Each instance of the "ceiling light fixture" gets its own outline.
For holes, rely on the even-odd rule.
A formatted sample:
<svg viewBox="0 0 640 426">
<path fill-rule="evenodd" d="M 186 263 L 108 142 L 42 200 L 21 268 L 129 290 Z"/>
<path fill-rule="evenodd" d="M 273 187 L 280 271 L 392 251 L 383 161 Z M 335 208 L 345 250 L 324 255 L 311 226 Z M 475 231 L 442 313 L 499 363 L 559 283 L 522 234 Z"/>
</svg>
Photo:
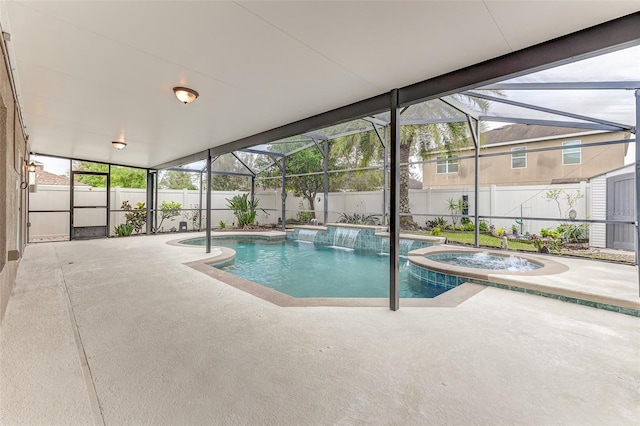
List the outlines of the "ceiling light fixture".
<svg viewBox="0 0 640 426">
<path fill-rule="evenodd" d="M 195 90 L 189 88 L 183 87 L 174 87 L 173 90 L 177 98 L 182 102 L 186 104 L 193 102 L 199 95 Z"/>
<path fill-rule="evenodd" d="M 125 148 L 127 145 L 125 142 L 121 141 L 112 141 L 112 143 L 113 147 L 117 150 L 121 150 Z"/>
</svg>

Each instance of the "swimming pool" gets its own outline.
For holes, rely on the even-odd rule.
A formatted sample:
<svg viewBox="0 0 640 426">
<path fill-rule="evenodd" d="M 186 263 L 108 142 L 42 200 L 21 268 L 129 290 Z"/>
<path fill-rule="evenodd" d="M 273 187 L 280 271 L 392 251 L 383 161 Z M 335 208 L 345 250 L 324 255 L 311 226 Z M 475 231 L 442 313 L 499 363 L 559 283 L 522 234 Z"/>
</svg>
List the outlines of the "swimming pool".
<svg viewBox="0 0 640 426">
<path fill-rule="evenodd" d="M 358 250 L 345 250 L 331 248 L 303 241 L 287 241 L 275 242 L 251 238 L 213 238 L 211 246 L 224 246 L 236 251 L 235 261 L 216 266 L 220 269 L 294 297 L 308 298 L 389 298 L 389 258 L 376 253 Z M 425 284 L 418 278 L 410 274 L 405 261 L 400 271 L 400 298 L 434 298 L 448 289 Z M 205 238 L 182 242 L 188 244 L 204 245 Z"/>
</svg>

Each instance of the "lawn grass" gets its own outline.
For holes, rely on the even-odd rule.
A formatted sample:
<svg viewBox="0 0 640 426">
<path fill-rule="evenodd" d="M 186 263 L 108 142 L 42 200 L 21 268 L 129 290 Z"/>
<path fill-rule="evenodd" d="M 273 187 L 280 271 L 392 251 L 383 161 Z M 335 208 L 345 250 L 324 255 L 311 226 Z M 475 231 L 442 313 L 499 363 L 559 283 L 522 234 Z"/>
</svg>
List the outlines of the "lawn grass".
<svg viewBox="0 0 640 426">
<path fill-rule="evenodd" d="M 447 237 L 448 242 L 462 244 L 473 245 L 475 241 L 475 236 L 474 232 L 454 232 L 440 231 L 442 232 L 438 235 L 442 237 Z M 480 233 L 480 246 L 487 247 L 500 247 L 501 238 L 495 237 L 494 236 Z M 512 250 L 518 250 L 536 252 L 538 251 L 533 245 L 514 241 L 508 241 L 508 248 Z M 420 234 L 427 235 L 432 235 L 428 232 L 419 232 Z"/>
</svg>

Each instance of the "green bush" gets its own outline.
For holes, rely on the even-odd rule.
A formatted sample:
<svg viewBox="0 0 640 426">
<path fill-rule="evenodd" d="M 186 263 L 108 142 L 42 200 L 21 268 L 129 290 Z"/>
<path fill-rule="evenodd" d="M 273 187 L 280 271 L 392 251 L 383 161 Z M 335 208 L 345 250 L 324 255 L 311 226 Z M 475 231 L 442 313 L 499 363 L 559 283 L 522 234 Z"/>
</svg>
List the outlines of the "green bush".
<svg viewBox="0 0 640 426">
<path fill-rule="evenodd" d="M 499 237 L 503 236 L 503 235 L 505 232 L 503 228 L 501 227 L 496 230 L 496 235 Z"/>
<path fill-rule="evenodd" d="M 340 223 L 356 224 L 367 225 L 374 225 L 375 223 L 374 217 L 372 215 L 368 215 L 355 213 L 354 214 L 342 213 L 340 217 L 337 222 Z"/>
<path fill-rule="evenodd" d="M 475 226 L 473 222 L 470 221 L 462 225 L 462 229 L 465 231 L 473 231 L 475 230 Z"/>
<path fill-rule="evenodd" d="M 258 204 L 258 200 L 250 200 L 248 193 L 235 195 L 232 199 L 225 199 L 228 203 L 227 206 L 232 210 L 237 219 L 238 225 L 239 228 L 243 228 L 254 224 L 256 216 Z"/>
<path fill-rule="evenodd" d="M 132 224 L 128 223 L 124 223 L 115 227 L 114 231 L 118 237 L 122 237 L 129 236 L 132 234 L 133 230 L 134 229 Z"/>
<path fill-rule="evenodd" d="M 480 220 L 479 230 L 482 232 L 488 232 L 489 230 L 489 228 L 487 222 L 484 220 Z"/>
<path fill-rule="evenodd" d="M 588 239 L 588 224 L 562 224 L 556 228 L 554 233 L 559 236 L 555 238 L 560 238 L 561 240 L 569 242 L 582 241 Z"/>
<path fill-rule="evenodd" d="M 441 233 L 441 229 L 438 227 L 431 229 L 431 235 L 435 236 L 439 236 Z"/>
<path fill-rule="evenodd" d="M 303 201 L 299 201 L 299 210 L 296 216 L 297 221 L 301 224 L 306 224 L 310 223 L 314 216 L 313 212 L 309 211 L 305 211 L 305 207 Z"/>
<path fill-rule="evenodd" d="M 170 219 L 177 216 L 181 215 L 181 203 L 170 201 L 172 202 L 163 201 L 160 208 L 161 219 L 159 224 L 155 228 L 154 232 L 157 232 L 160 228 L 165 219 Z"/>
<path fill-rule="evenodd" d="M 219 226 L 221 229 L 225 229 L 226 227 L 226 222 L 222 220 L 220 221 L 219 222 Z"/>
<path fill-rule="evenodd" d="M 126 223 L 131 225 L 132 229 L 136 231 L 136 234 L 140 232 L 146 223 L 146 210 L 145 203 L 139 202 L 137 203 L 135 209 L 130 205 L 128 201 L 123 201 L 121 205 L 121 209 L 125 211 L 125 217 Z"/>
</svg>

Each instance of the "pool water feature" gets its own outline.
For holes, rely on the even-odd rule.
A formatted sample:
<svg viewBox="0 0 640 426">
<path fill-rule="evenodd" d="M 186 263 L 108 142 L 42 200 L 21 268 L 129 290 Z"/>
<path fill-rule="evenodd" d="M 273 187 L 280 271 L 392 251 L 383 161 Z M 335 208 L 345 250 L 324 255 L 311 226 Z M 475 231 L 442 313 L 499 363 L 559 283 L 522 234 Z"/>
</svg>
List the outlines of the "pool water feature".
<svg viewBox="0 0 640 426">
<path fill-rule="evenodd" d="M 333 239 L 333 243 L 329 248 L 336 248 L 343 249 L 354 250 L 358 236 L 361 230 L 350 228 L 336 228 Z M 300 232 L 306 231 L 307 230 L 301 229 Z"/>
<path fill-rule="evenodd" d="M 216 266 L 220 269 L 294 297 L 331 298 L 385 298 L 389 296 L 389 259 L 376 253 L 357 250 L 336 250 L 329 247 L 297 242 L 265 243 L 254 239 L 221 239 L 217 238 L 212 240 L 212 245 L 225 246 L 236 251 L 235 261 Z M 446 288 L 427 285 L 408 272 L 408 264 L 404 262 L 400 272 L 400 298 L 432 298 L 446 291 Z"/>
<path fill-rule="evenodd" d="M 305 229 L 301 229 L 298 234 L 297 239 L 298 242 L 301 242 L 314 243 L 316 237 L 318 232 L 317 230 Z"/>
<path fill-rule="evenodd" d="M 511 255 L 507 256 L 492 255 L 486 252 L 477 252 L 475 253 L 446 253 L 434 254 L 426 256 L 428 259 L 457 266 L 480 269 L 511 271 L 529 271 L 538 269 L 542 266 L 519 257 Z"/>
</svg>

